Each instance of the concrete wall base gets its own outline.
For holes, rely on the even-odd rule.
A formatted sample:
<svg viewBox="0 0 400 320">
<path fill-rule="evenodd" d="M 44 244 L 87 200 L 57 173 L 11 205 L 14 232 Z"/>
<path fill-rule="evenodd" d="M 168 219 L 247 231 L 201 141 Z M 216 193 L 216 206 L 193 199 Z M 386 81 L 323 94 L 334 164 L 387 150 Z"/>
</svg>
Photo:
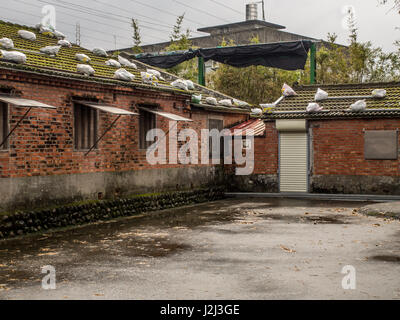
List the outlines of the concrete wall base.
<svg viewBox="0 0 400 320">
<path fill-rule="evenodd" d="M 365 194 L 388 195 L 400 195 L 400 177 L 394 176 L 381 176 L 337 175 L 316 175 L 311 177 L 311 192 L 314 193 L 337 194 Z"/>
<path fill-rule="evenodd" d="M 181 190 L 212 185 L 218 185 L 221 180 L 220 171 L 217 167 L 206 166 L 202 167 L 167 168 L 119 172 L 103 172 L 79 174 L 40 176 L 17 178 L 0 178 L 0 211 L 5 211 L 38 207 L 45 207 L 51 205 L 59 205 L 84 200 L 110 199 L 130 195 L 175 190 Z"/>
</svg>

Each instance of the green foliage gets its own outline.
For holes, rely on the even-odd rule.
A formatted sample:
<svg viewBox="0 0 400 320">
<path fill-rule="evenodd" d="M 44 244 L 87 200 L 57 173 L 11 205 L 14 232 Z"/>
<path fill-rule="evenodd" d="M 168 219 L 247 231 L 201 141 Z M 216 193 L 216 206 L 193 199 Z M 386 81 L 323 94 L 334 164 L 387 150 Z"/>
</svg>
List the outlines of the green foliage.
<svg viewBox="0 0 400 320">
<path fill-rule="evenodd" d="M 349 12 L 348 24 L 350 45 L 348 47 L 336 45 L 337 35 L 329 33 L 326 42 L 318 48 L 317 57 L 317 83 L 327 84 L 374 82 L 400 81 L 400 50 L 390 53 L 386 53 L 379 47 L 374 47 L 371 42 L 358 43 L 358 30 L 354 16 Z M 215 73 L 208 75 L 208 83 L 215 89 L 253 104 L 273 102 L 281 95 L 281 87 L 286 81 L 290 86 L 294 83 L 305 84 L 310 84 L 310 63 L 308 58 L 304 71 L 287 71 L 263 67 L 233 68 L 222 63 Z M 253 37 L 249 42 L 254 44 L 258 42 L 258 37 Z M 228 42 L 224 38 L 220 46 L 227 46 Z M 234 45 L 231 40 L 228 45 Z"/>
<path fill-rule="evenodd" d="M 177 18 L 176 24 L 174 26 L 170 39 L 171 41 L 169 46 L 165 48 L 165 51 L 170 52 L 185 50 L 192 48 L 192 44 L 190 40 L 190 31 L 188 28 L 184 33 L 182 30 L 182 26 L 184 18 L 184 14 Z M 197 62 L 194 58 L 193 60 L 187 61 L 179 65 L 169 69 L 167 71 L 178 76 L 179 77 L 191 80 L 195 82 L 197 81 L 198 71 L 197 66 Z"/>
<path fill-rule="evenodd" d="M 132 25 L 131 23 L 134 32 L 133 37 L 134 42 L 134 46 L 132 49 L 135 54 L 138 54 L 143 52 L 142 48 L 140 47 L 141 43 L 141 39 L 140 30 L 138 22 L 138 20 L 134 19 L 132 19 Z"/>
</svg>

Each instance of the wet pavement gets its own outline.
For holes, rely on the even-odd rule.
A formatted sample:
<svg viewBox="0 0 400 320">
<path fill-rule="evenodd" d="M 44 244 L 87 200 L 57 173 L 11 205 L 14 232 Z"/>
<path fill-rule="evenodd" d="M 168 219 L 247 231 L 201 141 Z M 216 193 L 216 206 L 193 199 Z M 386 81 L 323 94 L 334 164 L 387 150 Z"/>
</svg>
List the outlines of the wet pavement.
<svg viewBox="0 0 400 320">
<path fill-rule="evenodd" d="M 400 222 L 361 215 L 353 211 L 366 203 L 337 202 L 275 199 L 233 199 L 156 212 L 141 216 L 128 218 L 50 233 L 0 241 L 0 299 L 400 299 Z M 47 265 L 56 267 L 57 290 L 45 290 L 41 288 L 42 277 L 41 268 Z M 355 266 L 356 274 L 356 290 L 346 290 L 342 289 L 342 268 L 347 265 Z"/>
</svg>

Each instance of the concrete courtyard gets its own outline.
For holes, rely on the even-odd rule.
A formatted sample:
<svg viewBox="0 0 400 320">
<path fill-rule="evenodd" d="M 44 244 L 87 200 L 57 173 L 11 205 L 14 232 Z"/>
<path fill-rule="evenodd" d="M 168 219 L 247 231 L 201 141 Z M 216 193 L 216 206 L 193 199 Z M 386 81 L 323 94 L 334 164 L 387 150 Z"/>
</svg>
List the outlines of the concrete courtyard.
<svg viewBox="0 0 400 320">
<path fill-rule="evenodd" d="M 339 202 L 267 199 L 229 199 L 221 201 L 152 213 L 141 216 L 0 242 L 0 299 L 400 299 L 400 221 L 369 217 L 358 214 L 356 209 L 367 204 L 360 202 Z M 56 290 L 44 290 L 41 285 L 43 276 L 40 269 L 48 264 L 56 269 Z M 346 290 L 342 288 L 342 268 L 347 265 L 354 266 L 356 273 L 356 290 Z"/>
</svg>

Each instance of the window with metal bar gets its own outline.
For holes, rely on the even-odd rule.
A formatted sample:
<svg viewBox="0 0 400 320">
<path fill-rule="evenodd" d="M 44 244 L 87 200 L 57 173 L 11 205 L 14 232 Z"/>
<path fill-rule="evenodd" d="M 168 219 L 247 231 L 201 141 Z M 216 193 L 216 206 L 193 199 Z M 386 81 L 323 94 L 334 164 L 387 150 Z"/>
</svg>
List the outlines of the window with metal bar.
<svg viewBox="0 0 400 320">
<path fill-rule="evenodd" d="M 8 104 L 1 102 L 0 103 L 0 144 L 7 136 L 9 131 L 8 116 Z M 8 148 L 8 141 L 6 141 L 0 148 L 0 150 L 4 150 Z"/>
<path fill-rule="evenodd" d="M 156 128 L 156 115 L 150 112 L 148 112 L 144 110 L 140 110 L 139 123 L 139 145 L 140 149 L 146 149 L 154 143 L 151 141 L 146 141 L 146 136 L 148 131 Z"/>
<path fill-rule="evenodd" d="M 95 143 L 97 139 L 98 129 L 98 112 L 96 109 L 85 106 L 75 102 L 74 107 L 74 146 L 76 150 L 86 150 L 92 147 Z M 97 146 L 94 147 L 97 148 Z"/>
</svg>

